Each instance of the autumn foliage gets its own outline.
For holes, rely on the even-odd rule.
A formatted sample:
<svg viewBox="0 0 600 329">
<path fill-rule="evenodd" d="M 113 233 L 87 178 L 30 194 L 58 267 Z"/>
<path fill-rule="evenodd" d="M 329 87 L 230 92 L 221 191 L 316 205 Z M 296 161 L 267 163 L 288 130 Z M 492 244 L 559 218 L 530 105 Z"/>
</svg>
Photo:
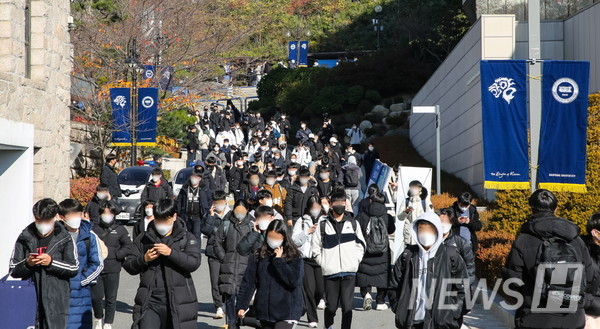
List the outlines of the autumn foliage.
<svg viewBox="0 0 600 329">
<path fill-rule="evenodd" d="M 477 233 L 479 241 L 479 247 L 476 253 L 476 263 L 477 277 L 487 279 L 489 282 L 501 278 L 501 272 L 507 256 L 511 249 L 512 243 L 516 237 L 512 234 L 507 232 L 495 231 L 481 231 Z"/>
<path fill-rule="evenodd" d="M 81 178 L 70 179 L 70 197 L 79 201 L 83 204 L 87 204 L 93 197 L 95 193 L 96 188 L 99 183 L 99 179 L 95 177 L 81 177 Z"/>
</svg>

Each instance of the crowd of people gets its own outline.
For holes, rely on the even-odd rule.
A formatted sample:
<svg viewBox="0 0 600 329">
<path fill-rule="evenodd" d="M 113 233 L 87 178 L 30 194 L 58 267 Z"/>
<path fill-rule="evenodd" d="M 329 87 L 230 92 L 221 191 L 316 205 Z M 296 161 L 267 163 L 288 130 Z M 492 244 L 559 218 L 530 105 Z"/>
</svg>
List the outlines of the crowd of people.
<svg viewBox="0 0 600 329">
<path fill-rule="evenodd" d="M 16 243 L 10 263 L 12 277 L 34 279 L 38 295 L 37 328 L 80 328 L 111 329 L 114 320 L 121 268 L 140 279 L 134 302 L 132 329 L 196 329 L 198 316 L 197 292 L 191 274 L 201 266 L 201 254 L 205 253 L 216 319 L 223 318 L 229 329 L 244 326 L 281 329 L 294 328 L 305 315 L 309 328 L 332 328 L 341 307 L 341 329 L 352 328 L 354 290 L 358 286 L 365 310 L 385 311 L 391 306 L 398 328 L 460 328 L 470 307 L 465 298 L 476 284 L 474 256 L 478 247 L 477 231 L 483 229 L 471 193 L 462 193 L 451 208 L 433 209 L 427 190 L 420 181 L 411 181 L 406 198 L 396 206 L 376 184 L 365 186 L 378 153 L 371 144 L 360 154 L 364 140 L 361 130 L 353 125 L 340 137 L 327 116 L 316 134 L 303 121 L 294 136 L 298 144 L 290 149 L 292 127 L 285 113 L 266 121 L 257 113 L 242 116 L 231 104 L 222 111 L 215 105 L 196 113 L 197 124 L 189 127 L 188 158 L 194 169 L 177 196 L 172 193 L 160 168 L 154 168 L 141 197 L 141 220 L 134 224 L 131 236 L 116 220 L 121 192 L 116 178 L 115 155 L 108 155 L 94 196 L 84 208 L 78 200 L 68 199 L 58 203 L 50 199 L 39 200 L 33 207 L 34 222 L 23 230 Z M 524 307 L 518 309 L 515 321 L 518 328 L 584 328 L 587 316 L 600 315 L 596 273 L 600 241 L 600 216 L 593 216 L 588 227 L 589 237 L 581 240 L 575 223 L 553 216 L 558 203 L 550 191 L 538 190 L 530 198 L 533 218 L 525 224 L 507 259 L 505 278 L 517 278 L 526 283 L 519 290 L 525 297 Z M 546 263 L 563 262 L 565 254 L 585 266 L 584 300 L 574 313 L 564 314 L 537 314 L 531 310 L 536 267 L 547 253 Z M 389 236 L 404 244 L 394 257 Z M 324 310 L 324 318 L 319 320 L 318 309 Z M 549 251 L 539 253 L 541 244 Z"/>
</svg>

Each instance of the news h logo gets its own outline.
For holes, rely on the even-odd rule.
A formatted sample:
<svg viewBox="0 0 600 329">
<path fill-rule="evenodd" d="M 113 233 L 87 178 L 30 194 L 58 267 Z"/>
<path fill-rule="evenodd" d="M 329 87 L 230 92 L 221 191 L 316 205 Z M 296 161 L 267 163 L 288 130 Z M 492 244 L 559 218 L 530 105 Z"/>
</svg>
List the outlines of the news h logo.
<svg viewBox="0 0 600 329">
<path fill-rule="evenodd" d="M 580 263 L 540 263 L 537 268 L 534 293 L 532 301 L 531 310 L 534 313 L 572 313 L 576 312 L 582 299 L 582 295 L 584 265 Z"/>
</svg>

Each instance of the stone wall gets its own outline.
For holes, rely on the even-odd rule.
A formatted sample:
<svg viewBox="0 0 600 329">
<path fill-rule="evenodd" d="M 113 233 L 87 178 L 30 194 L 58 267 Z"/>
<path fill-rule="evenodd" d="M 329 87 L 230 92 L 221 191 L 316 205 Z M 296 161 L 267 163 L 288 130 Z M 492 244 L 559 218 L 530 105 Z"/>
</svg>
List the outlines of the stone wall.
<svg viewBox="0 0 600 329">
<path fill-rule="evenodd" d="M 71 57 L 70 38 L 67 25 L 70 8 L 70 0 L 55 0 L 31 1 L 31 77 L 26 79 L 25 48 L 25 0 L 0 0 L 0 117 L 15 121 L 30 123 L 34 125 L 34 200 L 49 196 L 59 200 L 69 196 L 69 134 L 70 130 L 69 117 Z"/>
</svg>

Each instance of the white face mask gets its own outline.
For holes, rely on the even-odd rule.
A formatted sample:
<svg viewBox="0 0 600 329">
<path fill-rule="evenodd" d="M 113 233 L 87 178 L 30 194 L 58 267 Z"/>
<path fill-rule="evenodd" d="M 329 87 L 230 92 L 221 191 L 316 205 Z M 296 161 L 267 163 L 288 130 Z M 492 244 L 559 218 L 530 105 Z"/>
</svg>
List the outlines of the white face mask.
<svg viewBox="0 0 600 329">
<path fill-rule="evenodd" d="M 410 189 L 410 192 L 411 196 L 418 196 L 420 195 L 420 191 L 417 189 Z"/>
<path fill-rule="evenodd" d="M 192 185 L 198 185 L 200 183 L 200 179 L 198 178 L 191 178 L 190 181 Z"/>
<path fill-rule="evenodd" d="M 271 199 L 266 199 L 263 201 L 265 206 L 267 206 L 272 207 L 273 205 L 273 200 Z"/>
<path fill-rule="evenodd" d="M 153 175 L 152 177 L 152 181 L 154 182 L 158 182 L 160 180 L 161 176 L 157 175 Z"/>
<path fill-rule="evenodd" d="M 434 233 L 428 232 L 418 233 L 418 239 L 422 246 L 425 247 L 431 247 L 436 242 L 437 238 L 437 237 Z"/>
<path fill-rule="evenodd" d="M 442 223 L 441 225 L 443 234 L 448 234 L 446 233 L 450 232 L 451 228 L 452 228 L 452 224 L 448 223 Z"/>
<path fill-rule="evenodd" d="M 218 204 L 216 205 L 215 206 L 215 210 L 220 213 L 224 211 L 226 205 L 222 204 Z"/>
<path fill-rule="evenodd" d="M 325 180 L 329 178 L 329 173 L 322 173 L 319 175 L 322 180 Z"/>
<path fill-rule="evenodd" d="M 113 220 L 114 216 L 111 214 L 103 214 L 100 216 L 102 221 L 107 224 L 111 223 Z"/>
<path fill-rule="evenodd" d="M 272 178 L 268 178 L 270 179 L 266 179 L 267 186 L 268 185 L 273 186 L 275 184 L 276 180 Z"/>
<path fill-rule="evenodd" d="M 312 209 L 310 210 L 310 214 L 313 218 L 317 218 L 321 213 L 321 209 Z"/>
<path fill-rule="evenodd" d="M 308 178 L 300 178 L 300 180 L 299 180 L 301 185 L 303 186 L 308 184 Z"/>
<path fill-rule="evenodd" d="M 169 224 L 155 224 L 156 230 L 157 231 L 159 235 L 164 236 L 169 233 L 172 229 L 173 228 L 173 224 L 171 222 L 170 226 Z"/>
<path fill-rule="evenodd" d="M 283 240 L 276 240 L 268 238 L 267 237 L 267 242 L 268 246 L 272 249 L 275 249 L 279 247 L 283 244 Z"/>
<path fill-rule="evenodd" d="M 41 223 L 35 223 L 36 228 L 41 235 L 44 236 L 46 235 L 53 230 L 55 223 L 53 219 L 52 221 Z"/>
<path fill-rule="evenodd" d="M 65 222 L 69 227 L 73 229 L 77 229 L 80 227 L 82 218 L 81 220 L 81 218 L 80 217 L 72 218 L 65 220 Z"/>
<path fill-rule="evenodd" d="M 268 227 L 271 221 L 267 219 L 263 219 L 261 220 L 257 220 L 257 224 L 260 230 L 264 231 L 267 230 Z"/>
<path fill-rule="evenodd" d="M 322 206 L 325 213 L 328 213 L 330 208 L 330 206 L 328 205 L 324 205 Z"/>
<path fill-rule="evenodd" d="M 234 214 L 235 218 L 239 221 L 242 221 L 246 216 L 246 214 L 244 213 L 236 213 Z"/>
<path fill-rule="evenodd" d="M 291 159 L 290 158 L 290 162 L 292 163 L 296 163 L 299 161 L 295 158 Z"/>
<path fill-rule="evenodd" d="M 153 208 L 145 208 L 145 214 L 149 217 L 153 216 Z"/>
<path fill-rule="evenodd" d="M 459 207 L 462 212 L 467 212 L 465 211 L 469 210 L 470 207 L 461 207 L 463 206 Z"/>
<path fill-rule="evenodd" d="M 291 176 L 295 176 L 297 172 L 296 170 L 291 170 L 287 172 L 289 173 L 288 174 Z"/>
<path fill-rule="evenodd" d="M 373 150 L 374 152 L 374 147 L 370 146 L 369 148 L 368 146 L 368 150 L 372 152 Z"/>
<path fill-rule="evenodd" d="M 102 200 L 107 199 L 108 195 L 106 193 L 102 193 L 98 192 L 97 194 L 96 192 L 96 197 L 97 195 L 98 199 Z"/>
</svg>

